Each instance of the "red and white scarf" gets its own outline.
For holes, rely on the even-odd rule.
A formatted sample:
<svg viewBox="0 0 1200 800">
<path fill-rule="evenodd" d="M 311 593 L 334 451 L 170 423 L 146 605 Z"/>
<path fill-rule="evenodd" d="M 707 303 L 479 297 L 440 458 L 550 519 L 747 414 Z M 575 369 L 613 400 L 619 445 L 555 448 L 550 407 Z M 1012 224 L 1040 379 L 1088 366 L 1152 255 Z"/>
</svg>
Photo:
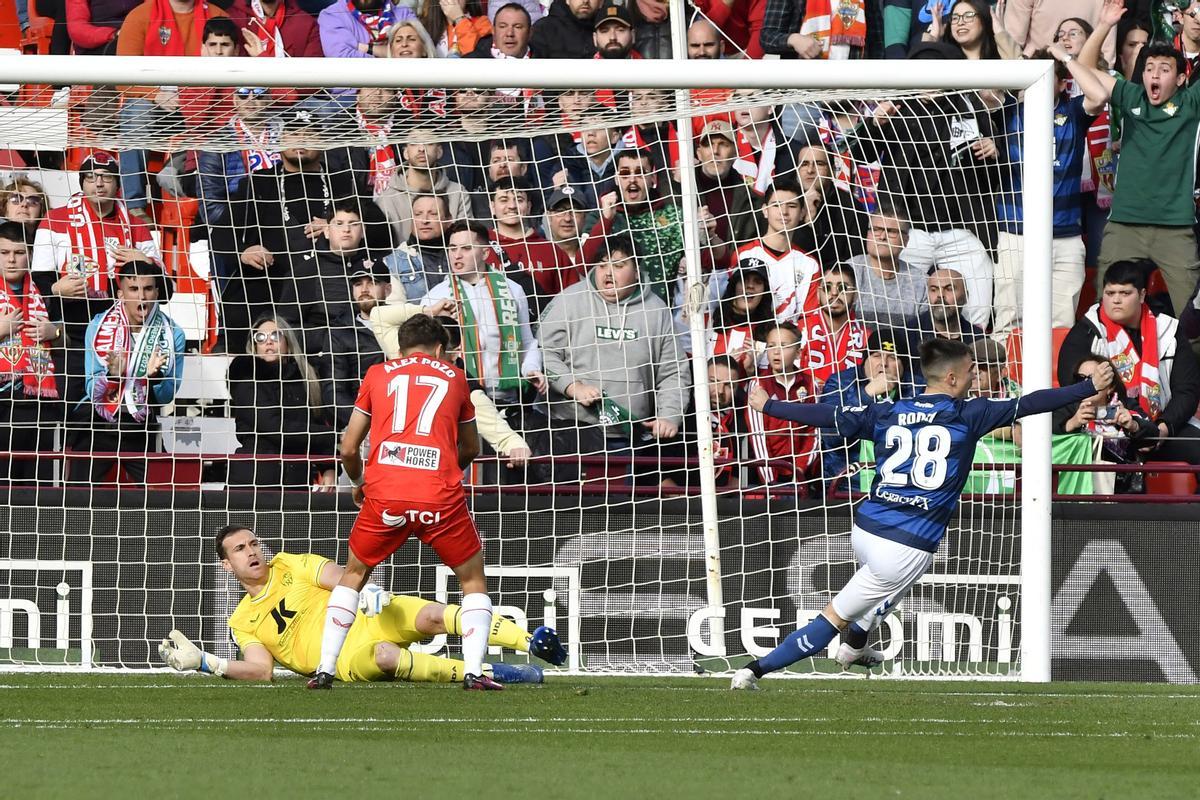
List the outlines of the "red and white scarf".
<svg viewBox="0 0 1200 800">
<path fill-rule="evenodd" d="M 15 294 L 6 282 L 0 280 L 0 314 L 7 315 L 16 314 L 20 316 L 20 327 L 0 342 L 0 383 L 20 383 L 24 396 L 58 398 L 58 392 L 54 378 L 55 368 L 49 346 L 44 342 L 33 338 L 27 330 L 25 323 L 50 321 L 42 296 L 27 272 L 19 294 Z"/>
<path fill-rule="evenodd" d="M 165 357 L 167 361 L 160 374 L 167 375 L 173 372 L 175 356 L 172 324 L 156 302 L 138 333 L 134 336 L 122 301 L 118 300 L 100 319 L 92 346 L 97 361 L 104 365 L 110 353 L 124 353 L 127 359 L 122 376 L 116 377 L 106 374 L 96 382 L 92 399 L 98 414 L 106 420 L 114 421 L 123 404 L 135 421 L 145 421 L 149 413 L 149 390 L 148 363 L 155 352 Z"/>
<path fill-rule="evenodd" d="M 756 194 L 763 196 L 771 185 L 774 177 L 777 146 L 773 127 L 762 140 L 761 147 L 756 150 L 742 130 L 738 129 L 736 145 L 738 154 L 732 168 L 747 179 Z"/>
<path fill-rule="evenodd" d="M 1137 399 L 1139 405 L 1152 419 L 1156 419 L 1164 406 L 1164 394 L 1160 381 L 1157 321 L 1149 306 L 1143 303 L 1139 328 L 1141 334 L 1142 346 L 1140 356 L 1135 348 L 1132 340 L 1123 326 L 1110 320 L 1105 314 L 1103 308 L 1099 308 L 1099 319 L 1105 328 L 1106 354 L 1124 383 L 1129 397 Z"/>
<path fill-rule="evenodd" d="M 200 44 L 203 38 L 202 32 L 209 17 L 208 5 L 203 2 L 196 2 L 192 14 L 194 52 L 185 52 L 185 33 L 179 29 L 175 13 L 171 7 L 169 0 L 154 0 L 151 8 L 144 46 L 143 56 L 198 56 Z"/>
<path fill-rule="evenodd" d="M 394 150 L 388 139 L 391 128 L 391 120 L 379 123 L 369 121 L 359 110 L 355 112 L 360 129 L 377 141 L 370 153 L 369 180 L 374 197 L 379 197 L 387 187 L 397 167 L 397 163 Z"/>
<path fill-rule="evenodd" d="M 261 55 L 267 57 L 284 57 L 288 55 L 285 50 L 281 30 L 285 15 L 285 0 L 279 0 L 278 6 L 273 15 L 267 15 L 260 0 L 251 0 L 250 5 L 253 16 L 249 19 L 251 30 L 264 44 L 264 49 Z"/>
<path fill-rule="evenodd" d="M 115 276 L 115 266 L 112 261 L 111 250 L 123 247 L 135 247 L 129 216 L 121 200 L 113 200 L 113 210 L 109 217 L 103 218 L 98 217 L 90 202 L 80 192 L 70 198 L 67 205 L 69 211 L 68 232 L 70 251 L 66 260 L 64 275 L 78 275 L 85 278 L 87 295 L 92 298 L 108 298 L 112 296 L 111 284 Z M 112 231 L 112 226 L 117 228 L 120 236 L 105 236 Z"/>
<path fill-rule="evenodd" d="M 848 58 L 850 47 L 863 48 L 866 43 L 867 25 L 863 0 L 837 0 L 835 12 L 833 0 L 807 0 L 804 17 L 799 32 L 817 40 L 821 48 L 823 58 Z"/>
<path fill-rule="evenodd" d="M 278 130 L 269 125 L 265 127 L 261 134 L 255 134 L 240 117 L 235 116 L 232 121 L 237 141 L 244 146 L 241 154 L 248 173 L 271 169 L 281 161 L 281 154 L 276 148 L 278 144 Z"/>
</svg>

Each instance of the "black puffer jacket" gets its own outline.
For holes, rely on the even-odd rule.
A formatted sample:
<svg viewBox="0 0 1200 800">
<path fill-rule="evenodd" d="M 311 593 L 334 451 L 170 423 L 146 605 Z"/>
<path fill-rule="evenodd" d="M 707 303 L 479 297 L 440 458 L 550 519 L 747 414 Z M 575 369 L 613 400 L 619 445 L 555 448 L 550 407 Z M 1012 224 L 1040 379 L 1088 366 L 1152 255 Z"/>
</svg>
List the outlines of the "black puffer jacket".
<svg viewBox="0 0 1200 800">
<path fill-rule="evenodd" d="M 547 15 L 534 24 L 531 33 L 531 47 L 538 57 L 550 59 L 590 58 L 596 53 L 593 38 L 593 23 L 590 17 L 584 20 L 576 18 L 565 0 L 554 0 L 548 10 Z"/>
</svg>

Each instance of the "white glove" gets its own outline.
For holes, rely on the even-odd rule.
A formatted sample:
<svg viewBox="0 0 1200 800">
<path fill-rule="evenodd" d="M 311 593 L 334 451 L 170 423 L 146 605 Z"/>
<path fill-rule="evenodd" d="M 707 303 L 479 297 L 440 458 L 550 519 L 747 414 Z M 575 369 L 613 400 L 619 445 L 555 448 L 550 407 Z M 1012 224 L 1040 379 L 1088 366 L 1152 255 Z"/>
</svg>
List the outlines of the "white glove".
<svg viewBox="0 0 1200 800">
<path fill-rule="evenodd" d="M 167 664 L 174 669 L 181 672 L 194 670 L 220 677 L 224 676 L 228 668 L 228 659 L 219 658 L 203 651 L 195 645 L 180 631 L 172 630 L 167 639 L 162 640 L 158 648 L 160 655 Z"/>
<path fill-rule="evenodd" d="M 367 617 L 373 617 L 381 613 L 383 609 L 390 603 L 391 594 L 376 584 L 369 583 L 359 592 L 359 610 Z"/>
</svg>

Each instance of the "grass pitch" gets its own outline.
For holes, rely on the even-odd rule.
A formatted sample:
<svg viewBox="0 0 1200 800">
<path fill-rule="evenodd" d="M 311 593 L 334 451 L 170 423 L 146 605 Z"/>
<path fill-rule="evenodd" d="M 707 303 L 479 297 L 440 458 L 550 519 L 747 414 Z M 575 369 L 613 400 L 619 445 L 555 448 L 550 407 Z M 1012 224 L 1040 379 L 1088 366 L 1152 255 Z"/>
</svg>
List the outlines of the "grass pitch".
<svg viewBox="0 0 1200 800">
<path fill-rule="evenodd" d="M 329 693 L 308 693 L 297 678 L 266 685 L 174 676 L 0 674 L 0 794 L 5 797 L 242 798 L 544 798 L 739 797 L 896 798 L 1168 798 L 1197 796 L 1200 774 L 1200 689 L 1146 685 L 925 683 L 873 680 L 766 680 L 758 693 L 730 693 L 726 679 L 616 679 L 548 677 L 547 685 L 468 695 L 455 686 L 338 685 Z"/>
</svg>

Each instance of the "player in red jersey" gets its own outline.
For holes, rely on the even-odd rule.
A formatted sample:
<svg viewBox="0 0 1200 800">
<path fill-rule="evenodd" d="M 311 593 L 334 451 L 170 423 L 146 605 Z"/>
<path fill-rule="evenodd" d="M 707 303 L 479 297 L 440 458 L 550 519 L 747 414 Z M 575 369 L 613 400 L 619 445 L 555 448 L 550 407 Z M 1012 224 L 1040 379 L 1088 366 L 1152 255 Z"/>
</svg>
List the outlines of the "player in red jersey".
<svg viewBox="0 0 1200 800">
<path fill-rule="evenodd" d="M 420 314 L 403 323 L 398 332 L 399 357 L 371 367 L 363 380 L 352 417 L 341 439 L 340 456 L 348 477 L 354 482 L 353 498 L 360 511 L 350 534 L 348 563 L 328 602 L 318 672 L 308 685 L 309 689 L 331 688 L 339 654 L 356 614 L 360 592 L 373 569 L 414 535 L 435 550 L 444 564 L 455 572 L 463 591 L 461 619 L 465 688 L 491 690 L 504 688 L 483 673 L 482 665 L 492 620 L 492 605 L 486 589 L 481 540 L 466 505 L 462 472 L 480 452 L 474 411 L 464 373 L 444 356 L 449 342 L 447 331 L 435 319 Z M 370 449 L 365 468 L 359 451 L 369 429 Z"/>
</svg>

